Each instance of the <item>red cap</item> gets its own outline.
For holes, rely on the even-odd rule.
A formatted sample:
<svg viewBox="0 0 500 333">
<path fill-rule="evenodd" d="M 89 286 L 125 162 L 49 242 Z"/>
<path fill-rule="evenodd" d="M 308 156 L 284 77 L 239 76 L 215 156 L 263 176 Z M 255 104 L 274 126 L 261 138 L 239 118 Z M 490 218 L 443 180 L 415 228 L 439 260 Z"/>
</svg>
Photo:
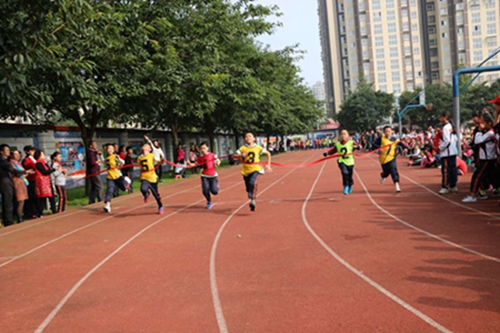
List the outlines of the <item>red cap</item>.
<svg viewBox="0 0 500 333">
<path fill-rule="evenodd" d="M 489 101 L 489 104 L 500 104 L 500 95 L 499 95 L 494 99 Z"/>
</svg>

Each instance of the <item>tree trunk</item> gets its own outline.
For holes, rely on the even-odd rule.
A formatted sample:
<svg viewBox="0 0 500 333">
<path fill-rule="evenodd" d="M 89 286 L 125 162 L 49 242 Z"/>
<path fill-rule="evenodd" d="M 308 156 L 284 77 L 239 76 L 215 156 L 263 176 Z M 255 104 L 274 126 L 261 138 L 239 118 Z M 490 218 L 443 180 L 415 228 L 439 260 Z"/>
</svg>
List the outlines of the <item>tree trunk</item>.
<svg viewBox="0 0 500 333">
<path fill-rule="evenodd" d="M 266 148 L 268 151 L 270 144 L 270 135 L 268 132 L 266 135 L 266 141 L 267 139 L 266 144 Z"/>
<path fill-rule="evenodd" d="M 211 149 L 213 153 L 216 153 L 216 148 L 214 134 L 213 132 L 207 132 L 207 135 L 209 139 Z M 223 153 L 222 152 L 218 152 L 217 151 L 218 155 L 223 155 Z"/>
<path fill-rule="evenodd" d="M 173 149 L 174 163 L 178 162 L 177 161 L 178 156 L 177 152 L 177 148 L 179 144 L 178 132 L 178 128 L 177 125 L 173 125 L 171 126 L 172 130 L 173 144 Z"/>
</svg>

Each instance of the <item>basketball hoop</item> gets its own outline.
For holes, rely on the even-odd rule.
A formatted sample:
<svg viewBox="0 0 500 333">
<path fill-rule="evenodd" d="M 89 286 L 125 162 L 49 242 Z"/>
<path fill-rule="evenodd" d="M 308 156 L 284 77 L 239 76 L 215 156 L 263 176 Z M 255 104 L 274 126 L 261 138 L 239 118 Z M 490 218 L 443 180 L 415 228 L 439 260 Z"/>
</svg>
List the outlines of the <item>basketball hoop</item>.
<svg viewBox="0 0 500 333">
<path fill-rule="evenodd" d="M 427 103 L 426 106 L 426 110 L 428 111 L 432 110 L 433 106 L 433 104 L 431 103 Z"/>
</svg>

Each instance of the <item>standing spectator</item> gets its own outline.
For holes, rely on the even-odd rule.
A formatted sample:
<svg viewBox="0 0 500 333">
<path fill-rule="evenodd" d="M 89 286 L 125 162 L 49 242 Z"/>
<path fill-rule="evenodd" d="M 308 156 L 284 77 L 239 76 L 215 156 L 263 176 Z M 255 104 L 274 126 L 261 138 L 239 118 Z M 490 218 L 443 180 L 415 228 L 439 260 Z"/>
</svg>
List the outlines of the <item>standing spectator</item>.
<svg viewBox="0 0 500 333">
<path fill-rule="evenodd" d="M 145 135 L 144 137 L 148 143 L 152 146 L 153 151 L 152 152 L 154 156 L 155 171 L 157 176 L 158 176 L 158 182 L 162 184 L 162 165 L 164 161 L 165 158 L 164 153 L 157 139 L 151 140 Z"/>
<path fill-rule="evenodd" d="M 124 160 L 125 162 L 126 167 L 122 169 L 122 174 L 123 172 L 124 176 L 129 178 L 130 182 L 129 193 L 133 193 L 133 169 L 134 169 L 133 165 L 134 161 L 133 156 L 133 148 L 129 146 L 126 149 L 126 155 Z"/>
<path fill-rule="evenodd" d="M 439 121 L 444 125 L 441 134 L 438 146 L 442 163 L 441 171 L 442 175 L 442 187 L 438 194 L 446 194 L 450 192 L 457 192 L 458 190 L 456 186 L 458 178 L 456 162 L 456 157 L 458 153 L 457 142 L 457 138 L 454 127 L 449 120 L 450 116 L 449 112 L 445 111 L 440 114 Z"/>
<path fill-rule="evenodd" d="M 28 192 L 27 187 L 29 183 L 27 179 L 23 175 L 17 176 L 13 175 L 13 180 L 15 195 L 15 199 L 14 204 L 17 215 L 17 222 L 20 223 L 24 221 L 23 216 L 24 203 L 28 198 Z M 11 157 L 10 161 L 15 170 L 24 172 L 24 169 L 21 165 L 21 153 L 17 150 L 13 150 L 11 153 Z"/>
<path fill-rule="evenodd" d="M 55 170 L 52 175 L 53 177 L 53 182 L 58 198 L 56 210 L 57 214 L 58 213 L 64 212 L 67 204 L 67 195 L 65 187 L 66 183 L 66 177 L 67 169 L 64 168 L 61 163 L 62 159 L 62 155 L 56 151 L 51 155 L 52 165 L 52 169 Z"/>
<path fill-rule="evenodd" d="M 36 183 L 35 167 L 36 161 L 34 157 L 35 147 L 29 145 L 24 147 L 24 151 L 26 155 L 22 162 L 22 166 L 27 172 L 31 170 L 27 175 L 27 179 L 29 183 L 28 188 L 28 199 L 25 205 L 25 216 L 32 218 L 37 218 L 37 204 L 38 200 L 36 196 Z"/>
<path fill-rule="evenodd" d="M 89 204 L 94 204 L 97 197 L 97 202 L 101 202 L 103 198 L 103 185 L 102 180 L 100 176 L 100 160 L 99 156 L 103 153 L 97 150 L 97 142 L 93 140 L 90 144 L 86 153 L 86 157 L 87 175 L 91 177 L 89 177 L 90 186 L 89 199 Z"/>
<path fill-rule="evenodd" d="M 123 145 L 122 144 L 119 148 L 118 152 L 118 156 L 124 161 L 125 161 L 126 155 L 126 147 Z"/>
<path fill-rule="evenodd" d="M 10 155 L 10 147 L 6 144 L 0 144 L 0 193 L 2 196 L 2 218 L 4 226 L 8 226 L 13 224 L 14 200 L 14 186 L 12 178 L 12 175 L 19 176 L 27 173 L 31 174 L 33 171 L 26 172 L 24 171 L 14 169 L 11 163 L 9 163 L 8 159 Z"/>
<path fill-rule="evenodd" d="M 55 170 L 48 166 L 45 159 L 46 157 L 43 150 L 37 150 L 34 156 L 37 162 L 36 163 L 35 171 L 36 177 L 36 191 L 38 199 L 37 211 L 38 211 L 37 217 L 39 218 L 43 217 L 43 213 L 46 206 L 46 200 L 49 199 L 51 207 L 52 213 L 56 212 L 55 204 L 52 187 L 51 175 Z"/>
<path fill-rule="evenodd" d="M 179 165 L 185 165 L 185 158 L 186 154 L 184 148 L 182 144 L 179 144 L 177 150 L 177 156 L 176 163 Z M 184 168 L 176 168 L 175 171 L 175 173 L 182 176 L 182 178 L 186 178 L 186 169 Z"/>
<path fill-rule="evenodd" d="M 200 155 L 196 146 L 195 144 L 191 145 L 191 148 L 189 152 L 189 161 L 190 165 L 195 165 L 195 164 L 197 161 L 199 155 Z M 192 169 L 191 167 L 192 174 L 194 174 L 198 172 L 198 167 L 193 167 Z"/>
</svg>

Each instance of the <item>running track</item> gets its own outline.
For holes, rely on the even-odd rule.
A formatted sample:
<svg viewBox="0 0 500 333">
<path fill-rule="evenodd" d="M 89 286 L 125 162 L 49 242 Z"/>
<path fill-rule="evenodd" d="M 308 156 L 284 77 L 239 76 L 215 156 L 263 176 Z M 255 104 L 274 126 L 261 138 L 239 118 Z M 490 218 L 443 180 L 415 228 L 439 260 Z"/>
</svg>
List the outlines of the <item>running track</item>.
<svg viewBox="0 0 500 333">
<path fill-rule="evenodd" d="M 249 212 L 238 166 L 220 171 L 221 193 L 216 197 L 212 211 L 205 211 L 197 177 L 160 187 L 166 208 L 165 216 L 156 215 L 155 203 L 143 204 L 139 193 L 113 200 L 111 214 L 103 214 L 101 205 L 95 205 L 0 230 L 0 318 L 1 332 L 360 332 L 500 332 L 500 208 L 493 199 L 463 206 L 460 200 L 466 193 L 470 176 L 460 177 L 459 194 L 443 198 L 434 194 L 439 188 L 439 170 L 406 167 L 404 159 L 399 159 L 403 193 L 396 195 L 390 182 L 379 185 L 379 166 L 375 157 L 357 160 L 354 193 L 346 197 L 341 194 L 341 178 L 335 161 L 299 169 L 275 169 L 260 179 L 257 212 Z M 321 158 L 321 151 L 286 153 L 276 158 L 279 163 L 298 164 Z"/>
</svg>

